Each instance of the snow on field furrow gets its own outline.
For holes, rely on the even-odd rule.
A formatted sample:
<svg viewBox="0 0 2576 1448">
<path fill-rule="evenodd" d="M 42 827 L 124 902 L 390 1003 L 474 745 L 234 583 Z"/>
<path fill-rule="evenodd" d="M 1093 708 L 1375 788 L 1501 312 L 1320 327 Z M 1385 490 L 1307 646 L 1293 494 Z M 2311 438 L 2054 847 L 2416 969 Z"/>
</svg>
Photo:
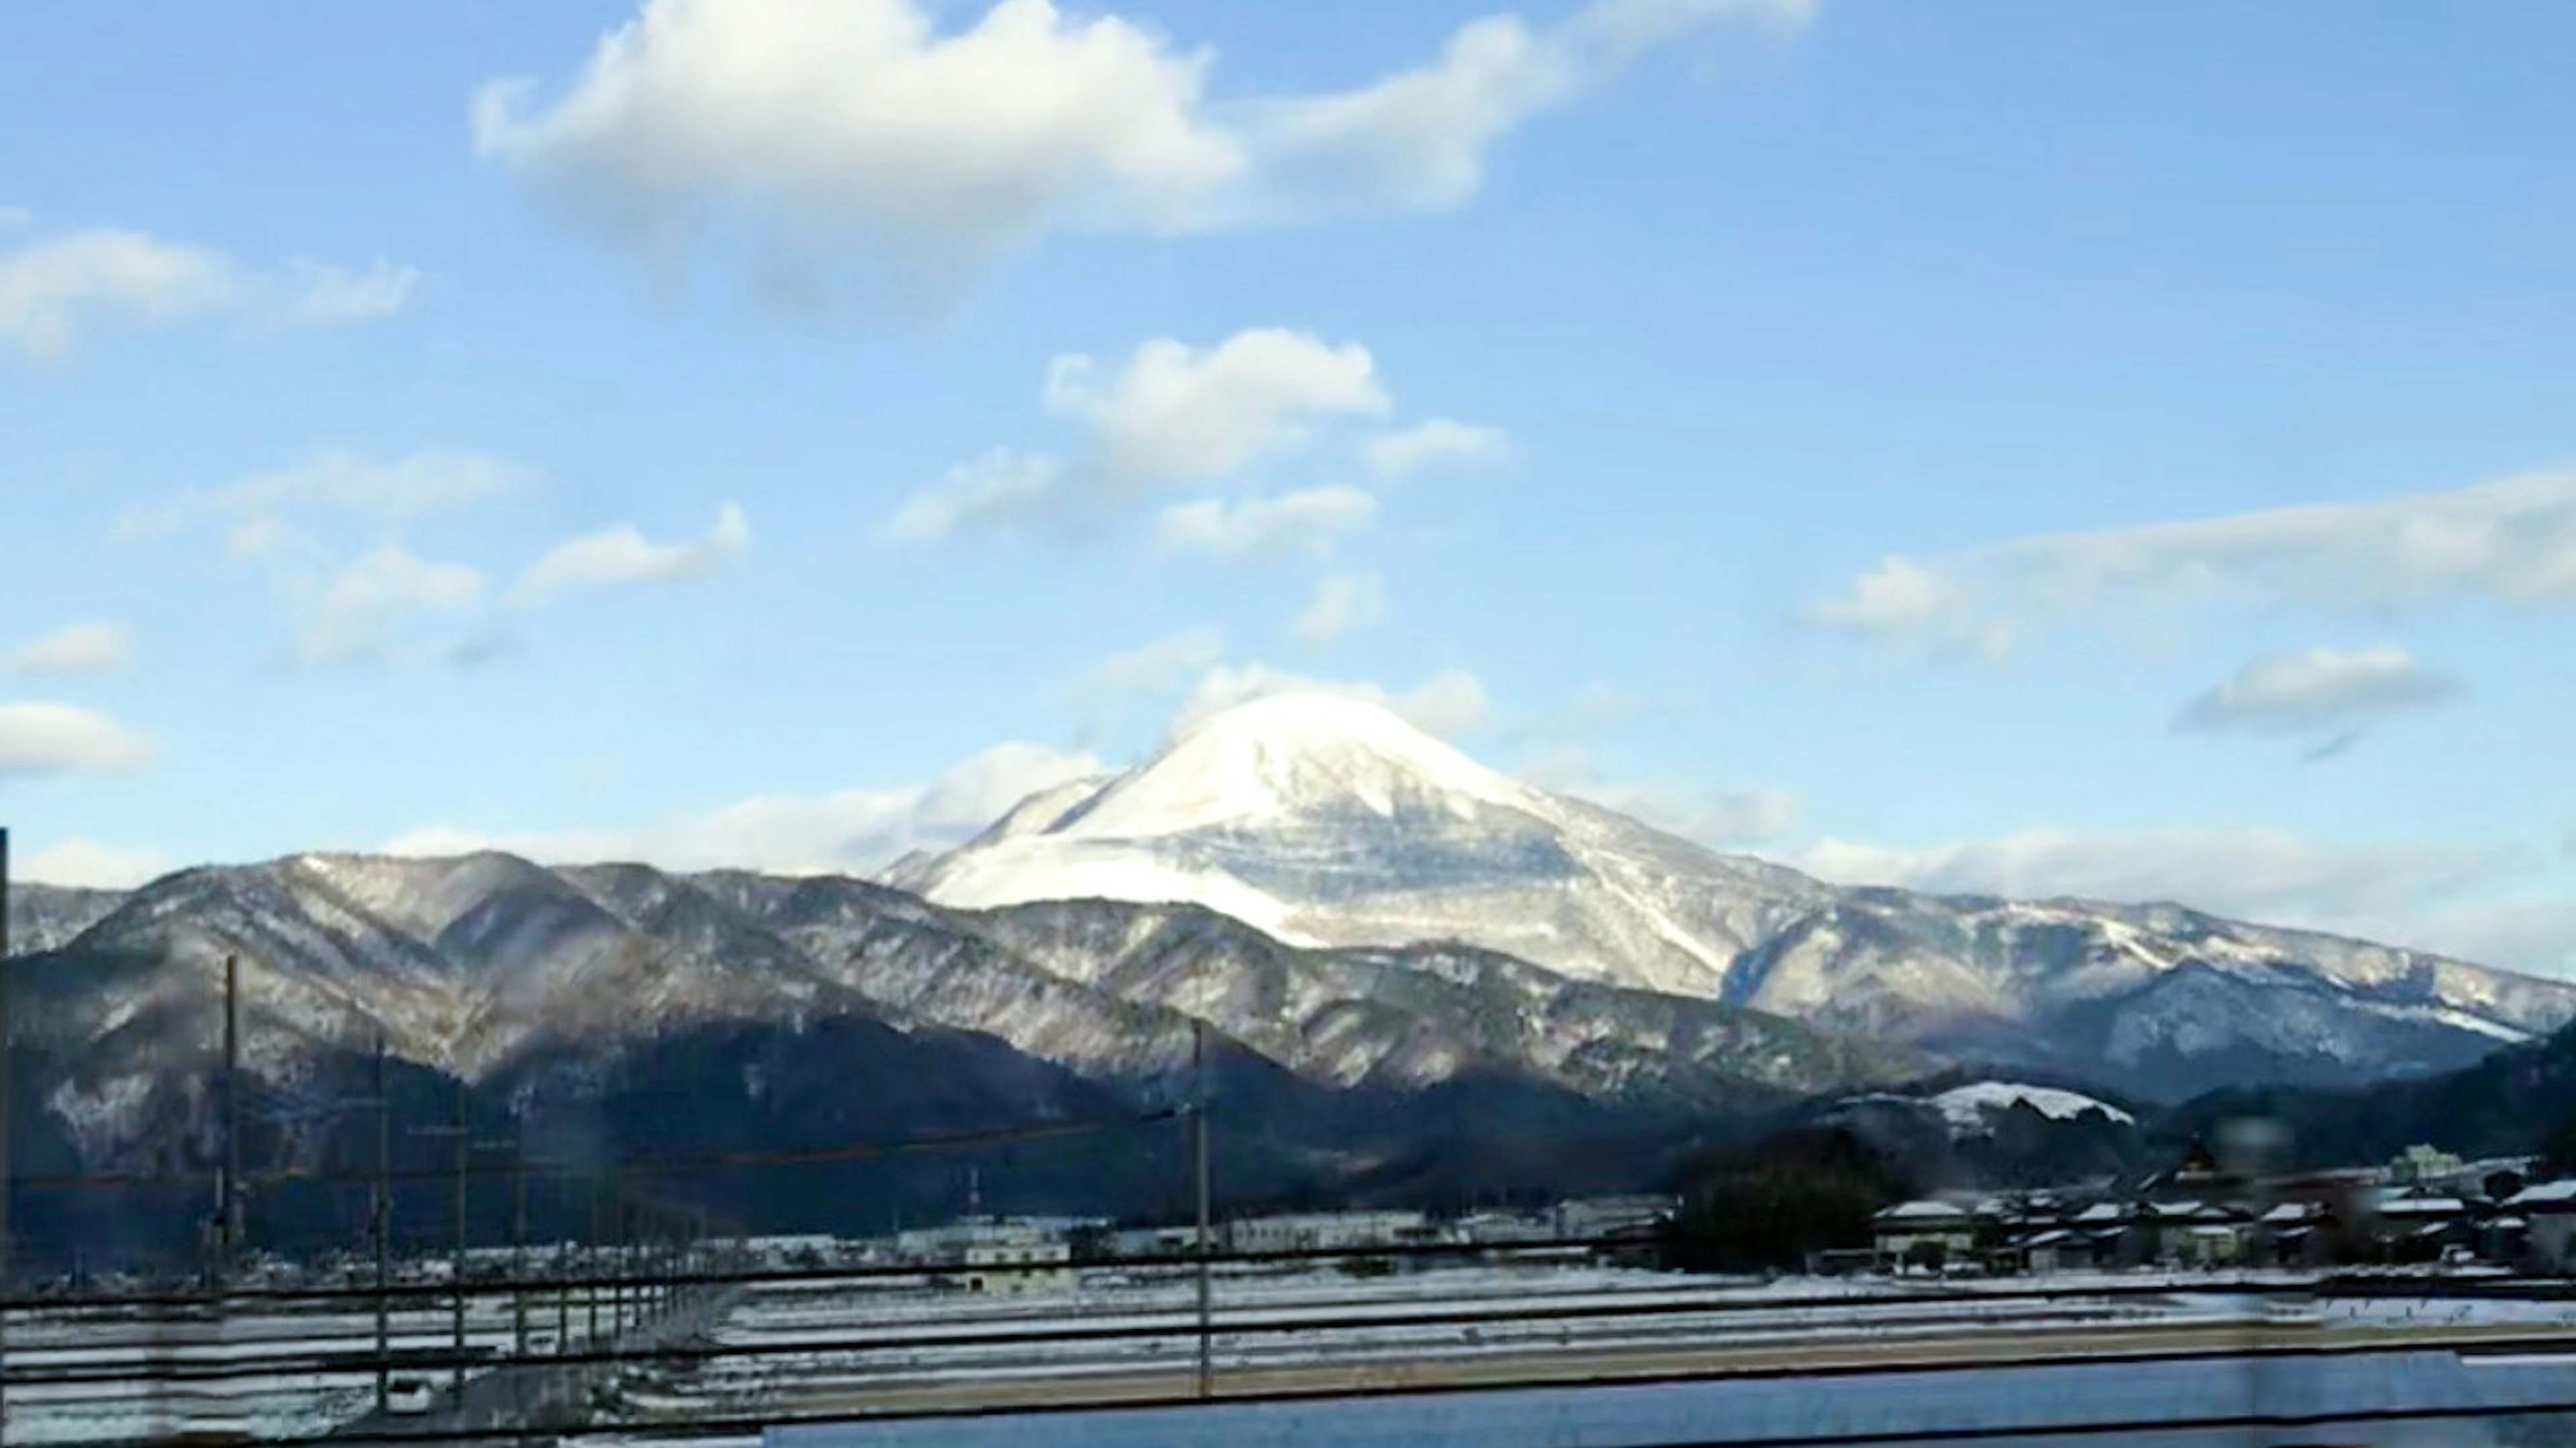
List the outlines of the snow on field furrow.
<svg viewBox="0 0 2576 1448">
<path fill-rule="evenodd" d="M 1705 1338 L 1714 1335 L 1746 1340 L 1838 1330 L 1863 1332 L 1952 1329 L 2002 1321 L 2021 1326 L 2174 1318 L 2174 1308 L 2152 1304 L 2091 1303 L 2035 1308 L 2026 1301 L 1927 1306 L 1891 1301 L 1835 1307 L 1670 1313 L 1644 1318 L 1614 1315 L 1533 1319 L 1490 1314 L 1449 1317 L 1434 1323 L 1392 1323 L 1381 1327 L 1341 1320 L 1317 1332 L 1339 1345 L 1443 1340 L 1465 1333 L 1500 1340 L 1554 1341 L 1571 1337 L 1587 1343 L 1604 1338 Z M 1098 1352 L 1120 1344 L 1187 1338 L 1195 1332 L 1193 1318 L 1156 1314 L 1081 1321 L 1085 1331 L 1133 1335 L 1032 1343 L 1014 1335 L 1028 1331 L 1026 1324 L 992 1328 L 991 1341 L 916 1348 L 918 1329 L 891 1325 L 849 1328 L 816 1334 L 719 1334 L 723 1346 L 752 1348 L 778 1342 L 834 1344 L 828 1352 L 793 1354 L 795 1358 L 899 1355 L 977 1360 L 995 1351 Z M 1215 1318 L 1218 1334 L 1236 1337 L 1257 1328 L 1290 1328 L 1318 1317 L 1296 1314 L 1239 1314 Z M 1285 1331 L 1277 1337 L 1291 1340 L 1305 1334 Z"/>
</svg>

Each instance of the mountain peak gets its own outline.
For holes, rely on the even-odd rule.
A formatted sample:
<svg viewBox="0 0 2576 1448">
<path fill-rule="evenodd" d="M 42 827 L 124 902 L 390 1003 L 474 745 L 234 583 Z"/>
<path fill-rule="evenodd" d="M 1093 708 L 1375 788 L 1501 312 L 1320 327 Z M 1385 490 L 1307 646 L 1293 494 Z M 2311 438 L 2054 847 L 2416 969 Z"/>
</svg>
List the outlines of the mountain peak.
<svg viewBox="0 0 2576 1448">
<path fill-rule="evenodd" d="M 1314 691 L 1263 697 L 1206 716 L 1185 729 L 1156 757 L 1112 782 L 1084 805 L 1051 821 L 1051 829 L 1098 838 L 1148 838 L 1199 829 L 1229 828 L 1296 817 L 1424 811 L 1456 815 L 1491 806 L 1528 810 L 1536 801 L 1533 792 L 1468 758 L 1373 701 Z"/>
</svg>

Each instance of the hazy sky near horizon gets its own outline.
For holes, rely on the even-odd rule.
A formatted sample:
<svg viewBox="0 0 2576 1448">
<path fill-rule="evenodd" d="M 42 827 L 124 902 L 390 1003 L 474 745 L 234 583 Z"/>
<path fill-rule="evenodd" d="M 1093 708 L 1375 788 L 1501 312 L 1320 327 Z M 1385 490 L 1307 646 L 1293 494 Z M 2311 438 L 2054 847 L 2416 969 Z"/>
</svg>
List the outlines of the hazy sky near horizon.
<svg viewBox="0 0 2576 1448">
<path fill-rule="evenodd" d="M 2164 899 L 2576 975 L 2576 174 L 2575 11 L 2551 6 L 1706 0 L 1220 4 L 1210 0 L 636 0 L 372 7 L 162 2 L 0 9 L 0 812 L 34 878 L 124 884 L 176 865 L 329 848 L 461 849 L 855 872 L 964 836 L 1032 787 L 1139 759 L 1192 711 L 1301 683 L 1372 692 L 1488 763 L 1828 877 L 1956 890 Z"/>
</svg>

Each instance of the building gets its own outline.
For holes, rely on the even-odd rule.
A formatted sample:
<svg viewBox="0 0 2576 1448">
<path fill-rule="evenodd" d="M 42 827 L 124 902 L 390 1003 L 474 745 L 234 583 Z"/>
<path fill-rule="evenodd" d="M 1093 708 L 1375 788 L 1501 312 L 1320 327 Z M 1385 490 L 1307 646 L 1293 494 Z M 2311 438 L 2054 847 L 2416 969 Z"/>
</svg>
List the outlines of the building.
<svg viewBox="0 0 2576 1448">
<path fill-rule="evenodd" d="M 1376 1211 L 1364 1212 L 1289 1214 L 1235 1220 L 1225 1226 L 1225 1241 L 1230 1251 L 1247 1254 L 1263 1254 L 1342 1250 L 1424 1244 L 1436 1241 L 1439 1235 L 1419 1211 Z"/>
<path fill-rule="evenodd" d="M 2123 1260 L 2133 1264 L 2166 1264 L 2194 1267 L 2221 1267 L 2242 1262 L 2252 1227 L 2250 1214 L 2224 1205 L 2193 1201 L 2143 1203 L 2131 1216 L 2122 1251 Z"/>
<path fill-rule="evenodd" d="M 2471 1203 L 2460 1197 L 2412 1189 L 2393 1188 L 2381 1194 L 2373 1219 L 2373 1243 L 2386 1258 L 2402 1262 L 2426 1262 L 2439 1260 L 2452 1251 L 2474 1251 L 2478 1241 L 2476 1212 Z"/>
<path fill-rule="evenodd" d="M 939 1279 L 975 1293 L 1014 1294 L 1071 1292 L 1077 1282 L 1068 1234 L 1054 1224 L 993 1218 L 976 1218 L 935 1228 L 907 1231 L 898 1238 L 897 1253 L 901 1260 L 933 1270 Z"/>
<path fill-rule="evenodd" d="M 962 1246 L 959 1264 L 961 1282 L 967 1292 L 1001 1295 L 1066 1294 L 1075 1289 L 1077 1278 L 1071 1262 L 1070 1244 L 1062 1238 L 1032 1231 L 1000 1227 L 967 1240 Z"/>
<path fill-rule="evenodd" d="M 2523 1219 L 2527 1261 L 2543 1271 L 2563 1271 L 2576 1264 L 2576 1258 L 2571 1258 L 2571 1245 L 2576 1245 L 2576 1178 L 2528 1187 L 2502 1204 L 2506 1215 Z"/>
<path fill-rule="evenodd" d="M 1120 1230 L 1111 1235 L 1110 1250 L 1119 1259 L 1188 1257 L 1195 1254 L 1197 1246 L 1196 1226 L 1163 1226 Z M 1212 1236 L 1212 1247 L 1221 1246 L 1221 1240 Z"/>
<path fill-rule="evenodd" d="M 1896 1204 L 1877 1213 L 1872 1220 L 1874 1241 L 1880 1270 L 1900 1270 L 1909 1265 L 1925 1265 L 1936 1269 L 1971 1258 L 1975 1245 L 1975 1224 L 1971 1212 L 1954 1204 L 1931 1198 Z"/>
<path fill-rule="evenodd" d="M 2319 1201 L 2292 1201 L 2276 1204 L 2257 1219 L 2247 1257 L 2260 1265 L 2287 1267 L 2311 1267 L 2329 1265 L 2339 1258 L 2341 1231 L 2330 1205 Z"/>
<path fill-rule="evenodd" d="M 1672 1197 L 1649 1194 L 1634 1194 L 1572 1199 L 1559 1202 L 1553 1210 L 1555 1235 L 1561 1240 L 1585 1241 L 1614 1237 L 1629 1229 L 1660 1224 L 1672 1216 L 1676 1206 Z"/>
<path fill-rule="evenodd" d="M 2011 1251 L 2021 1269 L 2036 1274 L 2096 1270 L 2116 1264 L 2120 1235 L 2116 1232 L 2090 1232 L 2059 1226 L 2022 1238 L 2013 1244 Z"/>
<path fill-rule="evenodd" d="M 1452 1226 L 1458 1241 L 1471 1245 L 1510 1245 L 1548 1243 L 1559 1239 L 1552 1215 L 1501 1211 L 1476 1211 L 1462 1216 Z"/>
<path fill-rule="evenodd" d="M 2387 1170 L 2389 1182 L 2403 1186 L 2440 1182 L 2456 1175 L 2466 1164 L 2456 1155 L 2425 1144 L 2416 1144 L 2408 1147 L 2390 1162 Z"/>
</svg>

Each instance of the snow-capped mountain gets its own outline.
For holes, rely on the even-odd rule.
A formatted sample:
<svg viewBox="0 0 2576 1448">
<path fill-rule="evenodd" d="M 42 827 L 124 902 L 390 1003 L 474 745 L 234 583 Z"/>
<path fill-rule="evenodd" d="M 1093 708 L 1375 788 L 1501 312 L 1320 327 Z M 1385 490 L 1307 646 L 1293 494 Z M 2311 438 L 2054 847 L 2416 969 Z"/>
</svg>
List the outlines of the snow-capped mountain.
<svg viewBox="0 0 2576 1448">
<path fill-rule="evenodd" d="M 1595 806 L 1527 786 L 1480 765 L 1373 704 L 1327 694 L 1261 698 L 1207 718 L 1142 767 L 1087 786 L 1064 786 L 1029 800 L 964 848 L 891 871 L 888 881 L 948 905 L 977 908 L 1079 898 L 1197 904 L 1230 915 L 1290 944 L 1321 947 L 1462 940 L 1583 979 L 1692 996 L 1717 996 L 1734 958 L 1834 892 L 1794 872 L 1752 860 L 1713 854 Z"/>
<path fill-rule="evenodd" d="M 1514 957 L 1573 979 L 1720 1001 L 1958 1056 L 2072 1071 L 2152 1094 L 2185 1096 L 2224 1082 L 2284 1078 L 2334 1081 L 2455 1066 L 2576 1017 L 2576 988 L 2410 951 L 2217 919 L 2175 906 L 2005 901 L 1835 887 L 1773 864 L 1703 849 L 1596 806 L 1507 779 L 1363 700 L 1283 695 L 1211 715 L 1133 771 L 1037 795 L 948 855 L 907 860 L 888 879 L 946 905 L 981 909 L 1085 898 L 1198 905 L 1236 917 L 1295 945 L 1352 948 L 1455 942 Z"/>
<path fill-rule="evenodd" d="M 616 1060 L 691 1030 L 745 1025 L 799 1031 L 820 1020 L 857 1020 L 903 1033 L 974 1032 L 1081 1079 L 1149 1091 L 1168 1088 L 1191 1057 L 1194 1019 L 1212 1026 L 1218 1048 L 1262 1059 L 1320 1089 L 1413 1093 L 1461 1079 L 1510 1079 L 1588 1099 L 1669 1110 L 1756 1107 L 1829 1085 L 1889 1079 L 1917 1066 L 1914 1057 L 1720 1003 L 1577 982 L 1519 961 L 1463 948 L 1301 950 L 1216 913 L 1100 901 L 984 913 L 951 910 L 877 883 L 722 873 L 682 878 L 637 865 L 547 868 L 489 852 L 443 861 L 312 854 L 253 866 L 193 869 L 141 888 L 61 948 L 16 963 L 23 1037 L 62 1065 L 48 1101 L 94 1159 L 135 1148 L 172 1073 L 206 1070 L 220 1039 L 222 961 L 241 962 L 247 1060 L 267 1080 L 290 1081 L 321 1057 L 365 1051 L 380 1033 L 395 1056 L 473 1080 L 614 1080 Z"/>
</svg>

